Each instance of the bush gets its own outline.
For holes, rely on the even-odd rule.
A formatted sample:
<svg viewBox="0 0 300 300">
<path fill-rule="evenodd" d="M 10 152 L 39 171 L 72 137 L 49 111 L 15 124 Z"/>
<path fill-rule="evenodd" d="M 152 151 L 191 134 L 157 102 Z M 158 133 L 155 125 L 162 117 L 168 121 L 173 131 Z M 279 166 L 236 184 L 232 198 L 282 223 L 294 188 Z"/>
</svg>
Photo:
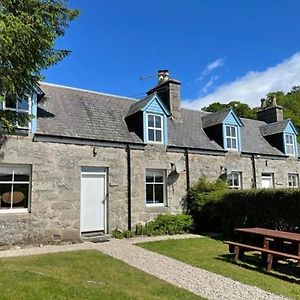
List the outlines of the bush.
<svg viewBox="0 0 300 300">
<path fill-rule="evenodd" d="M 112 237 L 118 239 L 130 238 L 134 236 L 133 235 L 132 231 L 128 230 L 126 230 L 122 231 L 117 229 L 112 231 Z"/>
<path fill-rule="evenodd" d="M 201 187 L 198 192 L 194 185 L 189 194 L 189 205 L 188 203 L 189 213 L 193 216 L 196 232 L 222 232 L 226 234 L 232 234 L 237 227 L 263 227 L 278 230 L 295 231 L 300 231 L 300 190 L 284 189 L 241 190 L 235 191 L 225 189 L 215 190 L 205 193 Z"/>
<path fill-rule="evenodd" d="M 169 235 L 180 234 L 185 233 L 190 231 L 193 223 L 191 216 L 183 214 L 178 214 L 174 215 L 170 214 L 160 215 L 154 220 L 149 222 L 144 225 L 138 224 L 136 227 L 136 235 L 145 235 L 149 236 L 162 235 Z"/>
</svg>

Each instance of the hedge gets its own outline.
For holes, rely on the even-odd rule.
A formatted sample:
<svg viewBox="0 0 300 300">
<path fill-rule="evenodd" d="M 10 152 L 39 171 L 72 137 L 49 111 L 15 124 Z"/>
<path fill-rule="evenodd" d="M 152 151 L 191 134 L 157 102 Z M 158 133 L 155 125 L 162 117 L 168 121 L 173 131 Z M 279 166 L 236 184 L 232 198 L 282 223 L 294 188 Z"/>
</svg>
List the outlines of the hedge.
<svg viewBox="0 0 300 300">
<path fill-rule="evenodd" d="M 300 232 L 300 190 L 284 189 L 264 189 L 262 190 L 253 190 L 231 191 L 226 190 L 214 191 L 207 193 L 200 193 L 195 198 L 195 193 L 190 195 L 189 200 L 188 209 L 194 220 L 195 232 L 222 232 L 225 234 L 233 234 L 234 228 L 243 227 L 261 227 L 279 230 L 291 231 L 296 232 Z"/>
</svg>

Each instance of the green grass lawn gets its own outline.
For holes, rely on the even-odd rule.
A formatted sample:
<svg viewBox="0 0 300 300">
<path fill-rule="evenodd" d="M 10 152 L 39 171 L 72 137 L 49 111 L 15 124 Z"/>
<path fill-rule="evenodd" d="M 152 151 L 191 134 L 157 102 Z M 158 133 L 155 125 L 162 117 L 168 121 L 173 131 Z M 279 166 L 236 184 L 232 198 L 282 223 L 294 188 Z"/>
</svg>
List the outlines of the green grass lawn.
<svg viewBox="0 0 300 300">
<path fill-rule="evenodd" d="M 300 299 L 300 269 L 295 266 L 285 265 L 281 264 L 275 271 L 268 273 L 259 264 L 260 261 L 258 255 L 247 256 L 240 264 L 233 263 L 233 256 L 228 254 L 228 246 L 219 241 L 208 238 L 197 238 L 199 239 L 177 240 L 171 240 L 138 244 L 143 248 L 154 251 L 179 260 L 189 264 L 236 280 L 247 284 L 256 286 L 268 291 L 278 294 L 287 296 L 296 299 Z"/>
<path fill-rule="evenodd" d="M 107 299 L 111 300 L 116 299 L 120 300 L 133 299 L 203 299 L 191 293 L 182 289 L 176 287 L 136 269 L 108 256 L 96 251 L 78 251 L 74 252 L 4 259 L 0 259 L 0 300 L 9 299 L 31 299 L 53 299 L 57 300 L 62 299 L 99 299 L 103 300 Z"/>
</svg>

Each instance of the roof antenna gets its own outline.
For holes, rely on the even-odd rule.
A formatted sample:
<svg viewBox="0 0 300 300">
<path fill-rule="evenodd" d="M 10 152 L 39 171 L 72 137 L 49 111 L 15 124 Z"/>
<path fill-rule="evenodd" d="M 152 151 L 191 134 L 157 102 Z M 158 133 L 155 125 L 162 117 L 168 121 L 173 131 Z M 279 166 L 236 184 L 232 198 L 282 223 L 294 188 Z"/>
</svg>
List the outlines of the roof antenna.
<svg viewBox="0 0 300 300">
<path fill-rule="evenodd" d="M 141 76 L 139 78 L 139 80 L 143 81 L 141 80 L 146 80 L 156 77 L 156 73 L 155 75 L 151 74 L 153 75 Z"/>
</svg>

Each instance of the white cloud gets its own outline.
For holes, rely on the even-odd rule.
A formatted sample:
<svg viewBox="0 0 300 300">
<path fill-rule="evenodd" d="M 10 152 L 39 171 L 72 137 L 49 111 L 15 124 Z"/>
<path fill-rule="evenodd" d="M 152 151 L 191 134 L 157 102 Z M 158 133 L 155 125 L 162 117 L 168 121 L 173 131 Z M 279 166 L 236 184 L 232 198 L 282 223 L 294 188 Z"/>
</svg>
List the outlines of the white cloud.
<svg viewBox="0 0 300 300">
<path fill-rule="evenodd" d="M 223 66 L 224 66 L 224 59 L 220 58 L 208 64 L 204 70 L 200 73 L 200 76 L 195 80 L 200 81 L 204 79 L 204 78 L 214 70 Z"/>
<path fill-rule="evenodd" d="M 207 93 L 209 88 L 212 87 L 212 86 L 214 83 L 219 77 L 218 75 L 212 75 L 209 80 L 204 86 L 202 89 L 203 92 L 206 93 Z"/>
<path fill-rule="evenodd" d="M 251 71 L 242 77 L 238 78 L 234 81 L 217 87 L 215 91 L 203 97 L 197 97 L 199 98 L 184 101 L 183 106 L 195 109 L 199 109 L 212 103 L 215 102 L 227 103 L 233 100 L 239 100 L 246 103 L 251 106 L 259 106 L 261 98 L 266 96 L 267 93 L 280 90 L 286 92 L 290 90 L 293 85 L 300 85 L 300 51 L 291 57 L 274 66 L 270 67 L 263 71 L 259 72 L 255 72 Z"/>
</svg>

